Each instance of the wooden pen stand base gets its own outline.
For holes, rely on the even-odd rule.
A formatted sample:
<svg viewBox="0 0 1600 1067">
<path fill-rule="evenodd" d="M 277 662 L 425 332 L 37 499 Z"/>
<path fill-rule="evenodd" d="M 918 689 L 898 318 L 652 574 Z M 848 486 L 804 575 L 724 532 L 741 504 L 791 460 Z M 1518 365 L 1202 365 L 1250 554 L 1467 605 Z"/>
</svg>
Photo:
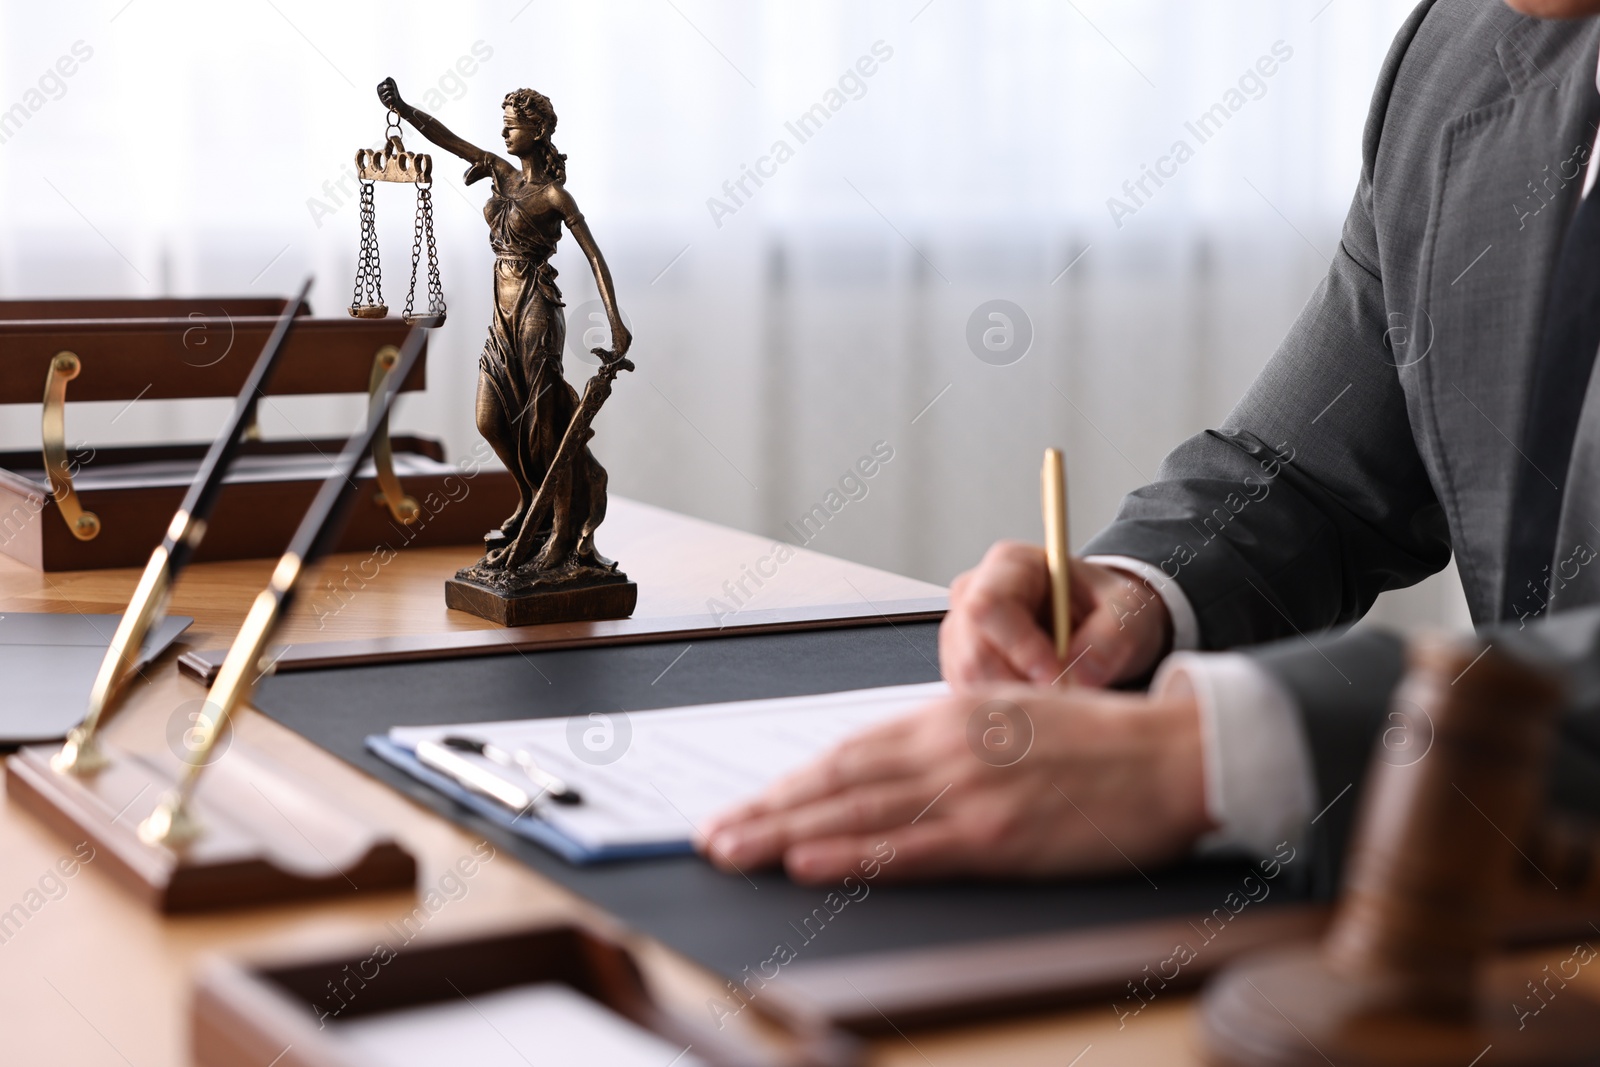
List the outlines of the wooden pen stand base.
<svg viewBox="0 0 1600 1067">
<path fill-rule="evenodd" d="M 174 776 L 138 756 L 106 748 L 111 764 L 91 776 L 58 774 L 49 764 L 58 746 L 25 747 L 7 760 L 6 788 L 9 799 L 71 842 L 87 841 L 95 850 L 95 863 L 154 909 L 166 913 L 190 912 L 414 887 L 416 862 L 395 840 L 334 807 L 299 781 L 240 746 L 206 769 L 192 806 L 203 828 L 201 836 L 178 848 L 147 844 L 138 837 L 138 826 L 158 806 L 174 784 Z"/>
</svg>

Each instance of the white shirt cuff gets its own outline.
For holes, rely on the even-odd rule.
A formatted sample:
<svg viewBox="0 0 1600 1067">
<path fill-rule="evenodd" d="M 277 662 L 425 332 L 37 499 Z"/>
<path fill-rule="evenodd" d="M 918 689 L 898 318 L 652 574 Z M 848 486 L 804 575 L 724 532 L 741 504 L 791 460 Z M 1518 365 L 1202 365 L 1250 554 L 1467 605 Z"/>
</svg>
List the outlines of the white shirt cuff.
<svg viewBox="0 0 1600 1067">
<path fill-rule="evenodd" d="M 1180 651 L 1199 648 L 1198 622 L 1192 607 L 1180 585 L 1162 572 L 1160 568 L 1138 559 L 1117 555 L 1095 555 L 1086 557 L 1084 561 L 1130 573 L 1143 580 L 1161 596 L 1172 624 L 1173 632 L 1172 651 Z"/>
<path fill-rule="evenodd" d="M 1188 653 L 1167 657 L 1152 683 L 1151 692 L 1160 692 L 1175 675 L 1183 675 L 1194 689 L 1200 714 L 1207 811 L 1218 828 L 1199 842 L 1200 852 L 1241 848 L 1257 856 L 1270 856 L 1281 842 L 1300 843 L 1315 802 L 1315 788 L 1308 748 L 1292 696 L 1263 668 L 1242 653 Z"/>
</svg>

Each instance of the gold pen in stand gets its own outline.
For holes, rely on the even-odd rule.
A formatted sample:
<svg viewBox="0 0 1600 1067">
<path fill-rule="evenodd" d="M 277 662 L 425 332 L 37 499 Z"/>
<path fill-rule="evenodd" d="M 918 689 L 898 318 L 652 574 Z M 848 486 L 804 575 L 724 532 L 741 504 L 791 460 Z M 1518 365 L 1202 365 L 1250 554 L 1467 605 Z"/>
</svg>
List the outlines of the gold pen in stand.
<svg viewBox="0 0 1600 1067">
<path fill-rule="evenodd" d="M 1046 551 L 1049 576 L 1055 653 L 1059 661 L 1065 661 L 1071 635 L 1069 588 L 1069 558 L 1065 475 L 1063 453 L 1058 449 L 1050 448 L 1045 451 L 1041 476 L 1042 501 Z"/>
</svg>

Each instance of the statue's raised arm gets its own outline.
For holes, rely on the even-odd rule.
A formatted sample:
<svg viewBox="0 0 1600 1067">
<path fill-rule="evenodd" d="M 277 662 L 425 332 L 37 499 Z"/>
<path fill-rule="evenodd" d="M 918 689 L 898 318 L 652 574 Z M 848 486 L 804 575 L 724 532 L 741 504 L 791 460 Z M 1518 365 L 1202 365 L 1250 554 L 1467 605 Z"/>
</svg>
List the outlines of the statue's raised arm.
<svg viewBox="0 0 1600 1067">
<path fill-rule="evenodd" d="M 461 158 L 472 165 L 466 175 L 466 182 L 470 184 L 498 170 L 515 171 L 514 165 L 493 153 L 476 146 L 457 135 L 432 116 L 406 103 L 400 95 L 393 77 L 382 80 L 377 87 L 377 94 L 383 104 L 418 131 L 421 135 L 436 146 Z"/>
</svg>

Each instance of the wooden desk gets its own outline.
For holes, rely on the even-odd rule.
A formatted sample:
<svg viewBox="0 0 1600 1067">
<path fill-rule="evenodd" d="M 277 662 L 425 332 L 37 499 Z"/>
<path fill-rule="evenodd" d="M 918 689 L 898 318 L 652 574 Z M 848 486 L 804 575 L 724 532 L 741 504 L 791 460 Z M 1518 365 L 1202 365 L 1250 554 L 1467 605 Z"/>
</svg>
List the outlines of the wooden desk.
<svg viewBox="0 0 1600 1067">
<path fill-rule="evenodd" d="M 0 921 L 26 898 L 43 905 L 0 931 L 0 1060 L 6 1064 L 159 1067 L 187 1063 L 187 1000 L 191 970 L 198 959 L 215 951 L 370 946 L 417 905 L 413 895 L 397 893 L 344 902 L 292 906 L 165 920 L 135 904 L 90 865 L 37 897 L 27 896 L 72 847 L 14 808 L 0 806 Z M 1175 996 L 1152 1004 L 1121 1031 L 1108 1004 L 942 1031 L 913 1031 L 874 1043 L 873 1063 L 904 1065 L 1042 1065 L 1195 1062 L 1188 997 Z M 706 600 L 773 548 L 763 539 L 624 500 L 614 500 L 600 540 L 640 584 L 639 615 L 679 616 L 706 611 Z M 360 556 L 333 556 L 309 587 L 282 636 L 301 641 L 487 628 L 490 623 L 443 608 L 442 579 L 476 555 L 467 548 L 405 551 L 342 601 L 319 601 L 323 579 L 359 570 Z M 312 773 L 342 803 L 389 827 L 418 856 L 420 888 L 436 887 L 446 868 L 473 850 L 474 839 L 251 710 L 237 721 L 235 744 L 253 744 Z M 503 855 L 486 864 L 429 921 L 423 935 L 574 916 L 606 922 L 585 903 Z M 938 596 L 938 587 L 801 550 L 755 593 L 753 608 Z M 176 589 L 171 611 L 197 618 L 184 640 L 198 648 L 228 644 L 252 596 L 267 582 L 271 560 L 195 565 Z M 119 612 L 138 577 L 133 570 L 41 574 L 0 559 L 0 611 Z M 171 650 L 148 670 L 108 732 L 116 744 L 142 752 L 168 754 L 167 729 L 176 709 L 203 696 L 203 687 L 178 673 Z M 662 998 L 697 1013 L 722 985 L 709 974 L 648 940 L 629 939 Z"/>
</svg>

